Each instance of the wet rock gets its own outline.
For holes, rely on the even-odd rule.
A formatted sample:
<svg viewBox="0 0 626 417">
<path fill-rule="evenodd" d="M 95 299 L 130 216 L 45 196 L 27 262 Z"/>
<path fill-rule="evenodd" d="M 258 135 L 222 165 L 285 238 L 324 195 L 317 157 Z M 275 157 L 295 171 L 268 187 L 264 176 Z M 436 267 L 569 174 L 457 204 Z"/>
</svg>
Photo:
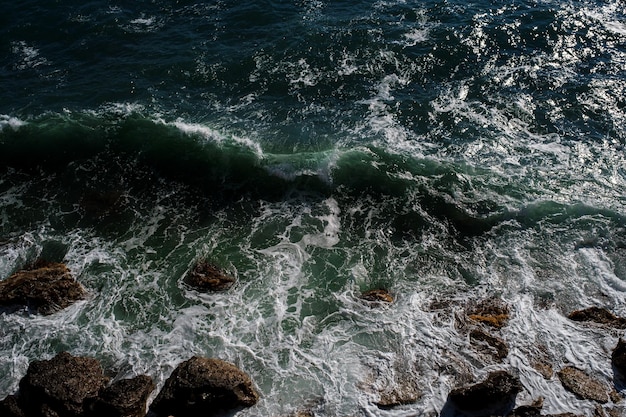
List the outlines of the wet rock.
<svg viewBox="0 0 626 417">
<path fill-rule="evenodd" d="M 471 330 L 469 335 L 471 340 L 484 343 L 488 346 L 493 350 L 492 354 L 496 360 L 501 361 L 508 355 L 508 348 L 505 342 L 501 339 L 488 333 L 481 329 L 476 328 Z"/>
<path fill-rule="evenodd" d="M 611 356 L 613 365 L 618 374 L 622 377 L 626 377 L 626 343 L 621 337 L 618 341 L 617 345 L 613 351 Z"/>
<path fill-rule="evenodd" d="M 596 404 L 596 408 L 594 411 L 594 417 L 623 417 L 626 415 L 626 411 L 623 407 L 619 408 L 615 407 L 606 408 L 602 408 L 600 405 Z"/>
<path fill-rule="evenodd" d="M 104 376 L 100 364 L 96 359 L 83 357 L 75 357 L 65 351 L 49 360 L 35 361 L 30 364 L 26 375 L 20 382 L 20 391 L 19 398 L 20 404 L 27 415 L 38 415 L 67 417 L 82 416 L 85 400 L 94 399 L 105 385 L 107 380 Z"/>
<path fill-rule="evenodd" d="M 362 293 L 361 298 L 367 301 L 374 302 L 379 302 L 392 303 L 393 299 L 392 295 L 385 289 L 372 289 Z"/>
<path fill-rule="evenodd" d="M 419 389 L 414 381 L 410 380 L 406 380 L 404 381 L 397 381 L 397 383 L 380 392 L 378 401 L 374 402 L 376 406 L 382 409 L 390 409 L 399 406 L 417 402 L 421 396 Z"/>
<path fill-rule="evenodd" d="M 565 367 L 558 372 L 558 376 L 562 384 L 566 389 L 583 399 L 594 400 L 603 403 L 609 402 L 609 390 L 607 386 L 599 381 L 595 380 L 584 372 L 574 367 Z"/>
<path fill-rule="evenodd" d="M 597 307 L 590 307 L 588 308 L 574 311 L 568 315 L 568 318 L 574 321 L 583 322 L 592 322 L 622 329 L 626 328 L 626 319 L 615 315 L 606 309 Z"/>
<path fill-rule="evenodd" d="M 215 265 L 203 260 L 197 263 L 185 278 L 185 282 L 192 287 L 202 292 L 223 291 L 228 289 L 235 283 L 235 279 L 227 274 L 221 269 Z"/>
<path fill-rule="evenodd" d="M 39 262 L 34 268 L 17 272 L 5 280 L 0 282 L 0 306 L 8 307 L 25 306 L 41 314 L 48 315 L 65 308 L 77 301 L 85 298 L 86 293 L 83 287 L 73 279 L 68 268 L 63 263 L 55 263 Z"/>
<path fill-rule="evenodd" d="M 543 407 L 543 398 L 541 398 L 529 405 L 525 405 L 515 408 L 511 413 L 507 414 L 507 417 L 541 417 L 541 411 Z"/>
<path fill-rule="evenodd" d="M 18 402 L 18 398 L 14 395 L 8 395 L 4 400 L 0 401 L 0 416 L 5 417 L 25 417 L 24 413 Z"/>
<path fill-rule="evenodd" d="M 258 400 L 258 395 L 249 376 L 232 364 L 221 360 L 198 357 L 194 357 L 180 364 L 166 381 L 163 388 L 152 404 L 150 409 L 159 416 L 189 417 L 212 416 L 228 410 L 234 410 L 254 405 Z"/>
<path fill-rule="evenodd" d="M 89 415 L 95 417 L 142 417 L 146 416 L 147 401 L 150 394 L 154 389 L 155 385 L 151 377 L 144 375 L 140 375 L 131 379 L 120 380 L 101 390 L 97 398 L 88 407 L 90 411 Z"/>
<path fill-rule="evenodd" d="M 488 325 L 495 328 L 500 328 L 507 324 L 510 317 L 510 312 L 508 306 L 498 298 L 489 298 L 469 307 L 467 315 L 470 320 Z"/>
<path fill-rule="evenodd" d="M 626 410 L 614 408 L 604 408 L 597 404 L 594 410 L 594 417 L 623 417 L 624 415 L 624 411 Z"/>
<path fill-rule="evenodd" d="M 532 363 L 532 367 L 544 377 L 544 379 L 550 379 L 552 378 L 554 373 L 552 365 L 550 363 L 543 361 L 536 361 Z"/>
<path fill-rule="evenodd" d="M 450 309 L 453 305 L 453 301 L 448 299 L 435 299 L 428 304 L 425 309 L 427 311 L 433 311 Z"/>
<path fill-rule="evenodd" d="M 448 401 L 459 409 L 467 411 L 481 411 L 501 408 L 513 404 L 518 393 L 523 389 L 519 378 L 505 371 L 496 371 L 489 374 L 485 381 L 468 386 L 453 389 L 449 394 Z"/>
<path fill-rule="evenodd" d="M 393 362 L 389 362 L 384 365 L 380 362 L 372 365 L 365 380 L 359 383 L 359 387 L 372 396 L 372 403 L 381 409 L 388 409 L 407 404 L 415 403 L 422 395 L 416 379 L 416 375 L 417 371 L 409 361 L 398 358 Z"/>
</svg>

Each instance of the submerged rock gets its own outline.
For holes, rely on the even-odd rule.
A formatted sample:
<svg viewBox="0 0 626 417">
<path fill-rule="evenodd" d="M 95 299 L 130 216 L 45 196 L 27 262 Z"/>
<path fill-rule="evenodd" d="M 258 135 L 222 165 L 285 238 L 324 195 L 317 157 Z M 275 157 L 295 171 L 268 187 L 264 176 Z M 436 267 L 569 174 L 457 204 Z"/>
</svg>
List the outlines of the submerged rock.
<svg viewBox="0 0 626 417">
<path fill-rule="evenodd" d="M 565 367 L 558 372 L 558 376 L 562 384 L 566 389 L 583 399 L 594 400 L 603 403 L 609 402 L 609 388 L 601 382 L 594 379 L 579 369 L 572 367 Z"/>
<path fill-rule="evenodd" d="M 185 278 L 185 282 L 192 287 L 200 291 L 206 292 L 213 291 L 224 291 L 231 287 L 235 282 L 235 278 L 228 275 L 221 269 L 215 265 L 205 261 L 199 261 L 187 275 Z"/>
<path fill-rule="evenodd" d="M 421 393 L 415 381 L 407 379 L 398 381 L 393 385 L 384 390 L 379 393 L 379 398 L 375 403 L 376 406 L 382 409 L 388 409 L 403 405 L 410 404 L 417 402 L 421 396 Z"/>
<path fill-rule="evenodd" d="M 513 404 L 518 393 L 523 389 L 519 378 L 505 371 L 496 371 L 489 374 L 485 381 L 468 386 L 453 389 L 448 395 L 448 399 L 453 405 L 459 409 L 467 411 L 484 411 L 501 408 Z"/>
<path fill-rule="evenodd" d="M 481 342 L 485 344 L 493 350 L 491 352 L 496 360 L 501 361 L 505 359 L 508 354 L 509 350 L 506 344 L 503 340 L 498 337 L 492 335 L 479 328 L 476 328 L 471 330 L 469 334 L 470 340 L 475 341 Z"/>
<path fill-rule="evenodd" d="M 585 309 L 573 311 L 568 316 L 569 319 L 580 322 L 591 322 L 610 326 L 622 329 L 626 327 L 626 319 L 615 315 L 606 309 L 597 307 L 590 307 Z"/>
<path fill-rule="evenodd" d="M 508 307 L 502 300 L 495 298 L 489 298 L 469 307 L 467 315 L 470 320 L 488 325 L 495 328 L 500 328 L 507 324 L 510 317 L 510 312 Z"/>
<path fill-rule="evenodd" d="M 292 417 L 314 417 L 315 415 L 312 411 L 308 410 L 299 410 L 289 416 Z"/>
<path fill-rule="evenodd" d="M 374 302 L 382 302 L 391 303 L 394 301 L 392 296 L 387 289 L 378 288 L 380 289 L 374 289 L 366 291 L 362 293 L 361 298 L 367 301 Z"/>
<path fill-rule="evenodd" d="M 626 342 L 620 338 L 617 345 L 613 351 L 611 356 L 612 360 L 612 363 L 616 370 L 622 377 L 626 377 Z"/>
<path fill-rule="evenodd" d="M 19 306 L 26 306 L 41 314 L 48 315 L 65 308 L 77 301 L 85 298 L 86 293 L 83 287 L 73 279 L 68 268 L 63 263 L 55 263 L 39 262 L 34 268 L 17 272 L 5 280 L 0 282 L 0 306 L 10 307 Z"/>
<path fill-rule="evenodd" d="M 416 369 L 408 362 L 397 359 L 396 361 L 384 364 L 379 362 L 372 363 L 366 378 L 358 383 L 359 387 L 368 394 L 371 398 L 372 403 L 381 409 L 389 409 L 403 405 L 415 403 L 421 398 L 422 394 L 417 380 Z"/>
<path fill-rule="evenodd" d="M 159 416 L 190 417 L 205 417 L 217 415 L 223 411 L 234 410 L 255 405 L 259 397 L 249 376 L 231 363 L 220 360 L 200 357 L 194 357 L 180 364 L 166 381 L 164 386 L 152 404 L 150 409 Z"/>
<path fill-rule="evenodd" d="M 130 379 L 126 379 L 120 380 L 101 390 L 97 398 L 90 403 L 89 408 L 89 415 L 95 417 L 144 417 L 146 414 L 147 400 L 151 392 L 155 389 L 155 385 L 151 377 L 144 375 L 140 375 Z"/>
<path fill-rule="evenodd" d="M 20 382 L 19 402 L 26 415 L 43 416 L 77 417 L 83 414 L 85 400 L 95 399 L 100 391 L 105 385 L 107 380 L 99 363 L 96 359 L 84 357 L 75 357 L 65 351 L 49 360 L 35 361 L 30 364 L 26 375 Z"/>
<path fill-rule="evenodd" d="M 596 407 L 595 407 L 593 416 L 596 417 L 624 417 L 624 411 L 625 411 L 622 407 L 621 409 L 615 408 L 608 408 L 610 407 L 604 408 L 596 403 Z"/>
<path fill-rule="evenodd" d="M 541 411 L 543 407 L 543 398 L 539 398 L 539 399 L 535 401 L 529 405 L 524 405 L 516 408 L 509 413 L 506 417 L 541 417 Z"/>
</svg>

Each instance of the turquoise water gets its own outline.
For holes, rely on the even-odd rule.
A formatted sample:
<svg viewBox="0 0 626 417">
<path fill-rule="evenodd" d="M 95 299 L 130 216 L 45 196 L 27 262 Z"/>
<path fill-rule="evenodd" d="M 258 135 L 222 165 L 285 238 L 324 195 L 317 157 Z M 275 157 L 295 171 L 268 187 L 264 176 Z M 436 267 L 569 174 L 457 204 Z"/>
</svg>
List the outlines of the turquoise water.
<svg viewBox="0 0 626 417">
<path fill-rule="evenodd" d="M 0 314 L 0 398 L 15 391 L 31 360 L 50 357 L 62 350 L 99 358 L 115 379 L 148 372 L 160 387 L 175 365 L 195 354 L 229 359 L 251 374 L 262 395 L 261 403 L 240 415 L 280 415 L 311 406 L 321 416 L 384 415 L 434 415 L 443 408 L 448 392 L 469 373 L 479 379 L 495 368 L 518 372 L 524 386 L 518 406 L 544 396 L 544 413 L 592 412 L 594 405 L 565 391 L 556 377 L 545 380 L 532 366 L 539 359 L 557 369 L 571 363 L 613 386 L 610 352 L 623 332 L 570 323 L 564 316 L 574 309 L 598 305 L 625 316 L 626 266 L 626 101 L 626 20 L 621 2 L 423 2 L 401 1 L 361 2 L 123 2 L 119 4 L 28 1 L 6 6 L 0 21 L 0 279 L 41 256 L 65 262 L 91 296 L 52 317 Z M 501 297 L 512 309 L 512 320 L 499 334 L 509 345 L 509 355 L 501 364 L 473 347 L 457 321 L 467 304 L 491 296 Z M 206 257 L 235 275 L 238 284 L 226 293 L 202 295 L 184 286 L 183 278 L 195 260 Z M 421 397 L 414 403 L 383 410 L 376 406 L 382 391 L 416 385 Z M 385 286 L 397 297 L 393 305 L 373 308 L 358 298 L 362 290 Z"/>
</svg>

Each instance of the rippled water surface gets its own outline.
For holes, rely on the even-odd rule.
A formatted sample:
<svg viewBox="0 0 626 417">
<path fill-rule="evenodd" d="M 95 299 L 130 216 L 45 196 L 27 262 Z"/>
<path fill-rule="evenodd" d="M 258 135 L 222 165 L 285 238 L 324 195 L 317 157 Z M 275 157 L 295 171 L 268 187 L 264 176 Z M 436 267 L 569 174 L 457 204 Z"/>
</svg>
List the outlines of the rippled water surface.
<svg viewBox="0 0 626 417">
<path fill-rule="evenodd" d="M 15 392 L 31 360 L 49 358 L 63 350 L 96 357 L 116 379 L 149 373 L 160 387 L 177 364 L 195 354 L 231 360 L 251 375 L 261 393 L 261 402 L 240 416 L 282 416 L 307 407 L 320 416 L 438 415 L 451 389 L 500 368 L 519 374 L 524 390 L 516 397 L 519 406 L 544 397 L 544 413 L 592 413 L 596 405 L 565 390 L 556 376 L 544 378 L 536 364 L 578 367 L 611 387 L 616 386 L 609 355 L 624 331 L 573 322 L 565 317 L 573 310 L 598 305 L 626 317 L 626 17 L 622 1 L 414 2 L 255 1 L 47 2 L 31 0 L 3 6 L 0 31 L 0 280 L 40 257 L 65 262 L 90 297 L 53 316 L 0 313 L 0 398 Z M 470 340 L 466 314 L 468 306 L 493 297 L 502 299 L 512 313 L 507 326 L 489 332 L 505 341 L 510 351 L 503 361 Z M 236 285 L 225 293 L 201 294 L 187 287 L 182 278 L 199 258 L 207 258 L 238 278 Z M 363 290 L 387 287 L 395 298 L 394 304 L 372 305 L 359 298 Z M 408 395 L 408 404 L 380 409 L 383 397 Z"/>
</svg>

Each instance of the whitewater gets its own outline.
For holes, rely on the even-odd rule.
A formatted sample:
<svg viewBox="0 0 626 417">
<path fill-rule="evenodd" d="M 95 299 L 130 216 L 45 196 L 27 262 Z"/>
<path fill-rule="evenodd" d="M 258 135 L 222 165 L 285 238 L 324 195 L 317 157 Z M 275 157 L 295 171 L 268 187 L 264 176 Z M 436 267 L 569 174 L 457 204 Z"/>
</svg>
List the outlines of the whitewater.
<svg viewBox="0 0 626 417">
<path fill-rule="evenodd" d="M 503 369 L 519 375 L 523 388 L 515 403 L 520 407 L 543 397 L 543 414 L 574 413 L 591 417 L 599 405 L 565 390 L 555 372 L 567 366 L 577 367 L 623 395 L 626 387 L 616 380 L 609 357 L 624 330 L 569 320 L 569 312 L 596 305 L 626 317 L 626 15 L 623 1 L 515 1 L 510 3 L 400 0 L 334 2 L 313 0 L 236 2 L 232 1 L 62 2 L 26 1 L 1 7 L 0 41 L 0 280 L 41 258 L 65 263 L 90 296 L 53 316 L 0 311 L 0 399 L 15 392 L 31 361 L 50 358 L 62 351 L 98 358 L 113 380 L 149 374 L 160 388 L 177 364 L 196 354 L 231 361 L 251 376 L 262 398 L 237 416 L 288 416 L 307 409 L 317 416 L 439 416 L 451 389 Z M 504 328 L 486 330 L 506 343 L 509 353 L 501 360 L 468 336 L 467 307 L 493 297 L 510 308 L 510 319 Z M 208 259 L 236 278 L 236 284 L 226 292 L 200 293 L 184 284 L 184 277 L 198 259 Z M 372 304 L 360 298 L 364 290 L 389 289 L 395 302 Z M 408 400 L 393 406 L 380 406 L 381 399 L 401 392 Z M 624 401 L 599 406 L 626 414 Z"/>
</svg>

